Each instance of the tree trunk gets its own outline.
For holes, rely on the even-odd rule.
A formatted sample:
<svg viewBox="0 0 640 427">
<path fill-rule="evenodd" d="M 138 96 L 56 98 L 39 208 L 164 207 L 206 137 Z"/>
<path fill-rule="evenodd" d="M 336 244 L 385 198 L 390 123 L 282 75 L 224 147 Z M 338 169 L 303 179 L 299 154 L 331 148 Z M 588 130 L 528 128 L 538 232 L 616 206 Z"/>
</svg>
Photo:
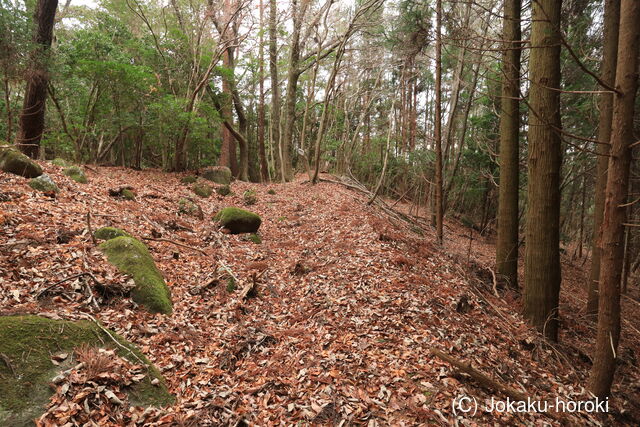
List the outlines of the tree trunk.
<svg viewBox="0 0 640 427">
<path fill-rule="evenodd" d="M 556 341 L 558 332 L 558 307 L 561 276 L 559 247 L 561 141 L 559 131 L 561 124 L 559 104 L 560 64 L 560 29 L 561 0 L 539 0 L 532 5 L 531 51 L 529 63 L 531 86 L 529 95 L 530 99 L 529 128 L 529 169 L 527 225 L 526 230 L 524 316 L 550 340 Z"/>
<path fill-rule="evenodd" d="M 259 48 L 259 95 L 258 118 L 258 131 L 257 131 L 260 168 L 260 175 L 263 182 L 269 182 L 269 172 L 266 158 L 265 141 L 265 108 L 264 85 L 264 58 L 263 21 L 264 9 L 262 0 L 260 0 L 260 25 Z"/>
<path fill-rule="evenodd" d="M 269 25 L 269 52 L 271 91 L 271 106 L 270 119 L 271 141 L 271 147 L 277 151 L 280 146 L 280 90 L 278 78 L 277 57 L 277 24 L 276 20 L 277 14 L 277 5 L 276 0 L 270 0 Z M 282 167 L 278 153 L 274 155 L 277 170 L 281 171 Z"/>
<path fill-rule="evenodd" d="M 47 62 L 49 52 L 52 42 L 55 17 L 58 0 L 38 0 L 34 16 L 36 27 L 33 39 L 36 46 L 30 58 L 30 64 L 26 73 L 26 91 L 22 111 L 19 118 L 19 129 L 17 135 L 17 145 L 21 151 L 32 158 L 38 158 L 40 151 L 40 143 L 44 129 L 45 112 L 47 93 L 48 77 Z"/>
<path fill-rule="evenodd" d="M 519 119 L 520 73 L 520 62 L 521 52 L 520 48 L 521 30 L 520 18 L 521 0 L 506 0 L 504 7 L 503 38 L 505 42 L 505 50 L 503 56 L 501 112 L 500 121 L 500 147 L 499 156 L 500 168 L 497 242 L 496 249 L 496 272 L 499 279 L 513 287 L 517 287 L 519 211 L 518 207 L 519 195 L 519 133 L 520 123 Z"/>
<path fill-rule="evenodd" d="M 442 49 L 441 30 L 442 6 L 442 0 L 437 0 L 436 7 L 436 57 L 435 96 L 436 94 L 435 107 L 434 129 L 435 149 L 435 198 L 434 211 L 437 240 L 439 244 L 443 244 L 443 178 L 441 120 L 442 111 L 441 110 L 441 84 L 442 74 L 441 53 Z"/>
<path fill-rule="evenodd" d="M 601 230 L 601 252 L 599 286 L 598 322 L 594 361 L 589 380 L 589 388 L 594 395 L 600 398 L 604 398 L 609 395 L 615 371 L 616 356 L 620 335 L 620 289 L 623 264 L 623 243 L 627 209 L 624 205 L 627 196 L 631 158 L 631 145 L 634 141 L 633 126 L 635 96 L 638 84 L 638 57 L 640 45 L 640 3 L 636 0 L 622 0 L 621 5 L 617 66 L 615 82 L 615 87 L 618 92 L 614 98 L 610 153 L 605 194 L 605 204 Z"/>
<path fill-rule="evenodd" d="M 598 128 L 598 140 L 604 144 L 597 144 L 596 151 L 598 156 L 597 161 L 592 241 L 592 256 L 588 286 L 587 314 L 595 316 L 598 311 L 598 284 L 600 269 L 601 250 L 598 242 L 603 215 L 608 162 L 609 144 L 611 133 L 613 106 L 613 94 L 605 93 L 600 95 L 599 108 L 600 112 Z M 604 44 L 600 78 L 604 82 L 612 86 L 616 78 L 616 71 L 620 13 L 620 0 L 606 0 L 604 14 Z"/>
</svg>

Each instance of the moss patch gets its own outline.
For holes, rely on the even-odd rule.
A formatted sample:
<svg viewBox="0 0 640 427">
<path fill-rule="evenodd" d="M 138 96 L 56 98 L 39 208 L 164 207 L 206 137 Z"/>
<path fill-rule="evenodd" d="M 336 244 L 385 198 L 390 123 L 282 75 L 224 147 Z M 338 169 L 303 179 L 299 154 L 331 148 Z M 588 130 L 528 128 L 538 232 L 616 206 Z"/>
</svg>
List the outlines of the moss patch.
<svg viewBox="0 0 640 427">
<path fill-rule="evenodd" d="M 34 178 L 39 176 L 43 173 L 42 169 L 38 164 L 22 153 L 15 149 L 11 148 L 0 149 L 0 170 L 28 178 Z"/>
<path fill-rule="evenodd" d="M 125 200 L 135 200 L 135 194 L 132 190 L 126 188 L 121 190 L 121 195 Z"/>
<path fill-rule="evenodd" d="M 257 202 L 257 198 L 256 193 L 254 190 L 248 190 L 243 193 L 243 200 L 246 206 L 247 205 L 252 205 L 256 203 Z"/>
<path fill-rule="evenodd" d="M 188 175 L 183 177 L 182 177 L 180 181 L 185 184 L 191 184 L 196 182 L 197 181 L 197 177 L 193 175 Z"/>
<path fill-rule="evenodd" d="M 75 181 L 79 183 L 87 183 L 87 179 L 83 169 L 77 166 L 71 166 L 69 167 L 68 167 L 63 170 L 63 174 L 69 177 Z"/>
<path fill-rule="evenodd" d="M 55 193 L 59 192 L 59 189 L 55 182 L 47 174 L 43 174 L 35 178 L 33 178 L 29 181 L 28 185 L 35 190 L 46 192 L 55 192 Z"/>
<path fill-rule="evenodd" d="M 252 212 L 237 208 L 229 207 L 221 210 L 215 215 L 214 219 L 227 229 L 233 234 L 246 233 L 253 233 L 257 232 L 261 224 L 261 217 Z"/>
<path fill-rule="evenodd" d="M 252 233 L 246 237 L 246 240 L 253 242 L 255 244 L 261 244 L 262 242 L 261 236 L 256 233 Z"/>
<path fill-rule="evenodd" d="M 203 182 L 196 182 L 193 186 L 192 188 L 195 194 L 196 194 L 201 197 L 206 198 L 210 197 L 213 191 L 212 187 L 209 185 Z"/>
<path fill-rule="evenodd" d="M 64 159 L 60 158 L 56 158 L 52 160 L 51 159 L 51 164 L 61 167 L 66 167 L 71 166 L 69 165 L 71 164 Z"/>
<path fill-rule="evenodd" d="M 231 192 L 230 186 L 228 185 L 224 185 L 217 188 L 216 187 L 216 192 L 220 195 L 225 196 L 230 194 Z"/>
<path fill-rule="evenodd" d="M 109 336 L 92 321 L 80 321 L 76 322 L 50 319 L 32 315 L 22 316 L 0 316 L 0 354 L 4 355 L 0 363 L 0 425 L 33 425 L 32 420 L 44 412 L 45 406 L 53 392 L 49 385 L 51 379 L 64 370 L 75 365 L 71 355 L 61 366 L 53 365 L 50 355 L 61 352 L 71 353 L 82 344 L 98 347 L 116 349 L 119 355 L 136 364 L 140 363 L 136 357 L 143 361 L 149 368 L 147 377 L 127 390 L 131 403 L 138 405 L 164 406 L 172 403 L 174 399 L 167 389 L 163 379 L 159 372 L 139 350 L 114 332 L 109 333 L 128 351 L 117 346 Z M 159 386 L 152 385 L 150 381 L 157 378 L 160 382 Z"/>
<path fill-rule="evenodd" d="M 201 208 L 198 204 L 191 200 L 186 198 L 180 198 L 178 202 L 179 208 L 178 214 L 184 214 L 194 216 L 198 218 L 202 219 L 204 216 L 203 212 Z"/>
<path fill-rule="evenodd" d="M 266 192 L 271 195 L 275 195 L 276 193 L 277 192 L 273 189 L 270 189 Z"/>
<path fill-rule="evenodd" d="M 150 312 L 168 314 L 172 313 L 172 304 L 170 291 L 157 267 L 146 246 L 139 241 L 131 237 L 120 236 L 100 244 L 100 249 L 106 254 L 109 261 L 121 271 L 132 276 L 135 286 L 131 293 L 133 300 L 147 308 Z"/>
<path fill-rule="evenodd" d="M 113 227 L 104 227 L 97 229 L 94 233 L 94 238 L 102 240 L 108 240 L 123 236 L 127 237 L 131 237 L 131 235 L 125 231 L 121 229 Z"/>
</svg>

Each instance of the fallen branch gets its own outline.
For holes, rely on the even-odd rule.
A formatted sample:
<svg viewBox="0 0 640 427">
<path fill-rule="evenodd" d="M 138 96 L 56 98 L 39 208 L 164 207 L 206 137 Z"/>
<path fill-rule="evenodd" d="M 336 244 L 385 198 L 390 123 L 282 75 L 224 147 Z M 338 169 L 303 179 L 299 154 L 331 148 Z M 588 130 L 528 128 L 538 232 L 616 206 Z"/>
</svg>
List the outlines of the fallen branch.
<svg viewBox="0 0 640 427">
<path fill-rule="evenodd" d="M 148 365 L 141 359 L 130 349 L 122 344 L 113 336 L 109 330 L 105 328 L 92 316 L 86 313 L 82 313 L 82 316 L 92 321 L 119 347 L 129 353 L 146 369 L 148 369 Z"/>
<path fill-rule="evenodd" d="M 93 230 L 91 224 L 91 210 L 89 210 L 86 215 L 86 219 L 88 231 L 90 235 L 94 246 L 97 246 L 97 241 L 95 236 L 94 235 Z"/>
<path fill-rule="evenodd" d="M 199 252 L 207 257 L 208 255 L 204 250 L 197 248 L 168 239 L 164 238 L 142 237 L 143 240 L 154 241 L 165 242 L 173 244 L 177 246 L 193 250 Z"/>
</svg>

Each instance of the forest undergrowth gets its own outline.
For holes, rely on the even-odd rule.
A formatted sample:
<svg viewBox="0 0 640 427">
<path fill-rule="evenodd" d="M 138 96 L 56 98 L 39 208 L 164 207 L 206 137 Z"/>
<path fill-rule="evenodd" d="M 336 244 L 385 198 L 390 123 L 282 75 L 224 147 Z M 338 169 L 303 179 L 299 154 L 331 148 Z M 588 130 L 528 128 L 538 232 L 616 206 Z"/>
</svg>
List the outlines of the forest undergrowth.
<svg viewBox="0 0 640 427">
<path fill-rule="evenodd" d="M 144 411 L 125 402 L 90 409 L 90 419 L 118 425 L 117 419 L 147 425 L 291 425 L 298 423 L 341 425 L 470 425 L 505 424 L 631 425 L 640 423 L 640 330 L 637 292 L 623 297 L 623 337 L 619 351 L 620 363 L 608 414 L 602 416 L 585 413 L 490 413 L 481 409 L 493 399 L 506 400 L 504 393 L 480 384 L 435 354 L 434 349 L 467 364 L 503 386 L 537 400 L 589 400 L 585 385 L 596 327 L 580 312 L 586 301 L 586 264 L 564 257 L 560 314 L 563 321 L 559 343 L 552 346 L 522 320 L 518 293 L 494 286 L 492 267 L 495 250 L 492 236 L 485 237 L 453 220 L 445 224 L 445 246 L 437 246 L 434 231 L 423 222 L 409 223 L 393 218 L 378 207 L 367 205 L 367 196 L 335 183 L 322 182 L 312 187 L 302 175 L 289 184 L 231 183 L 231 194 L 199 198 L 181 180 L 183 174 L 101 167 L 87 167 L 88 184 L 81 185 L 64 176 L 61 167 L 40 163 L 61 189 L 58 194 L 34 192 L 20 176 L 0 175 L 0 314 L 31 313 L 55 318 L 80 319 L 87 313 L 132 342 L 160 369 L 177 401 L 172 407 Z M 90 231 L 105 226 L 119 227 L 145 242 L 170 288 L 174 305 L 172 316 L 147 313 L 125 296 L 105 295 L 104 288 L 126 286 L 128 278 L 109 265 L 92 240 Z M 248 208 L 262 216 L 259 245 L 242 235 L 223 234 L 212 218 L 219 209 L 230 206 Z M 451 401 L 459 395 L 473 396 L 481 405 L 474 417 L 455 416 Z M 202 208 L 203 218 L 178 214 L 178 199 L 190 196 Z M 54 404 L 60 419 L 72 420 L 73 395 Z M 133 186 L 136 200 L 111 197 L 108 190 Z M 255 190 L 256 204 L 245 207 L 242 195 L 247 190 Z M 241 291 L 249 286 L 253 292 L 249 298 Z M 407 205 L 397 204 L 396 209 L 407 211 Z"/>
</svg>

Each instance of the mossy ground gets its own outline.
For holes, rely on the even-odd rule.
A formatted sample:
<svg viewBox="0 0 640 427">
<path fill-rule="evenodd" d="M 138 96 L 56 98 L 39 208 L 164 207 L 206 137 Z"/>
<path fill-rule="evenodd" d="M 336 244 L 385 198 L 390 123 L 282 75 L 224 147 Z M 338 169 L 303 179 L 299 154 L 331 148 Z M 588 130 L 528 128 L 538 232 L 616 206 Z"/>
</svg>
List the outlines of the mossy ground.
<svg viewBox="0 0 640 427">
<path fill-rule="evenodd" d="M 191 184 L 196 182 L 197 181 L 197 177 L 193 175 L 188 175 L 183 177 L 182 177 L 180 181 L 185 184 Z"/>
<path fill-rule="evenodd" d="M 135 200 L 135 194 L 132 190 L 128 189 L 124 188 L 121 193 L 122 197 L 126 200 Z"/>
<path fill-rule="evenodd" d="M 246 233 L 256 233 L 261 224 L 261 218 L 255 213 L 241 209 L 232 207 L 228 207 L 221 210 L 214 216 L 214 220 L 218 221 L 233 234 Z"/>
<path fill-rule="evenodd" d="M 66 159 L 60 158 L 56 158 L 52 160 L 51 159 L 51 163 L 56 166 L 62 167 L 66 167 L 70 166 L 70 163 L 65 160 Z"/>
<path fill-rule="evenodd" d="M 31 420 L 41 414 L 53 391 L 49 386 L 49 382 L 61 371 L 75 364 L 72 359 L 73 350 L 83 344 L 99 347 L 116 349 L 119 355 L 134 363 L 140 363 L 136 357 L 146 363 L 149 369 L 149 374 L 145 379 L 128 390 L 130 401 L 135 404 L 161 406 L 173 403 L 173 397 L 167 390 L 162 377 L 159 372 L 140 351 L 114 332 L 109 332 L 126 350 L 115 344 L 112 338 L 92 321 L 80 321 L 76 322 L 50 319 L 32 315 L 21 316 L 0 316 L 0 390 L 0 425 L 32 425 Z M 55 366 L 51 360 L 52 354 L 64 352 L 71 354 L 61 366 Z M 151 385 L 151 380 L 156 378 L 160 380 L 160 386 Z"/>
<path fill-rule="evenodd" d="M 203 182 L 196 182 L 193 186 L 192 188 L 195 194 L 196 194 L 201 197 L 206 198 L 210 197 L 213 192 L 213 190 L 211 186 Z"/>
<path fill-rule="evenodd" d="M 243 193 L 243 198 L 245 205 L 252 205 L 256 203 L 257 201 L 257 196 L 255 191 L 253 190 L 248 190 Z"/>
<path fill-rule="evenodd" d="M 104 227 L 97 229 L 94 233 L 94 238 L 102 240 L 108 240 L 123 236 L 127 237 L 131 237 L 131 235 L 125 231 L 121 229 L 114 227 Z"/>
<path fill-rule="evenodd" d="M 225 196 L 229 195 L 231 192 L 230 186 L 228 185 L 223 185 L 221 186 L 216 188 L 216 192 L 220 195 Z"/>
<path fill-rule="evenodd" d="M 146 246 L 134 238 L 121 236 L 107 241 L 100 245 L 100 249 L 106 254 L 109 261 L 121 271 L 132 276 L 136 286 L 131 293 L 133 300 L 147 308 L 150 312 L 168 314 L 172 312 L 171 296 L 170 291 L 149 252 Z"/>
</svg>

